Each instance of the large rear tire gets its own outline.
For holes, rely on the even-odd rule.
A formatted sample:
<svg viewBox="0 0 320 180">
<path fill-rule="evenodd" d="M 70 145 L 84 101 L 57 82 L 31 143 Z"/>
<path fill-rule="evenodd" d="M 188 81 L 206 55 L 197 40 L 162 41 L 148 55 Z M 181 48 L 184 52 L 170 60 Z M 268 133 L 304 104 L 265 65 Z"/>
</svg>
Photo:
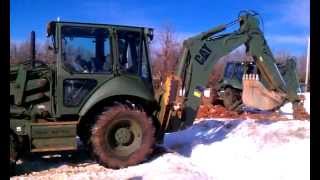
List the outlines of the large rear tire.
<svg viewBox="0 0 320 180">
<path fill-rule="evenodd" d="M 152 121 L 144 111 L 122 105 L 117 105 L 109 108 L 98 116 L 97 120 L 92 129 L 91 140 L 92 151 L 99 163 L 106 167 L 115 168 L 122 168 L 142 162 L 152 152 L 155 141 L 155 130 Z"/>
</svg>

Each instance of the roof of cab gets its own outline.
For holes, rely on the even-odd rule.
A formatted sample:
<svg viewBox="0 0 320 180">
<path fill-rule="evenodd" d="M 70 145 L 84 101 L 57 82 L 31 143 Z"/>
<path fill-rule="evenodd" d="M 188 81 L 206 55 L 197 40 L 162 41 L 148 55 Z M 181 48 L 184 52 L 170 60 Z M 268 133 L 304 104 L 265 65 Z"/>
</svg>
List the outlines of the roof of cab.
<svg viewBox="0 0 320 180">
<path fill-rule="evenodd" d="M 109 24 L 95 23 L 91 23 L 79 22 L 63 21 L 51 21 L 52 23 L 67 24 L 78 25 L 82 25 L 86 26 L 84 25 L 95 26 L 106 26 L 118 28 L 138 29 L 147 28 L 153 30 L 153 28 L 138 26 L 122 25 Z"/>
</svg>

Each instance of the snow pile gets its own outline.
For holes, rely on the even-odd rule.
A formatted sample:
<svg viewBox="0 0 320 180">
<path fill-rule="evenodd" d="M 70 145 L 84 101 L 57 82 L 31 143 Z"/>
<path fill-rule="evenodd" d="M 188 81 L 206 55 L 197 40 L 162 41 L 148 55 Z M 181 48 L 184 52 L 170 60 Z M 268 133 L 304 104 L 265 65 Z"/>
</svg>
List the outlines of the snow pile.
<svg viewBox="0 0 320 180">
<path fill-rule="evenodd" d="M 309 179 L 310 175 L 310 138 L 309 140 L 310 133 L 309 129 L 310 125 L 309 121 L 281 121 L 277 122 L 265 121 L 260 122 L 235 120 L 222 122 L 222 121 L 207 120 L 209 121 L 203 121 L 184 131 L 177 133 L 168 134 L 165 143 L 168 147 L 173 149 L 187 157 L 196 165 L 205 171 L 215 179 L 231 180 L 236 179 L 257 180 L 283 179 L 294 180 Z"/>
</svg>

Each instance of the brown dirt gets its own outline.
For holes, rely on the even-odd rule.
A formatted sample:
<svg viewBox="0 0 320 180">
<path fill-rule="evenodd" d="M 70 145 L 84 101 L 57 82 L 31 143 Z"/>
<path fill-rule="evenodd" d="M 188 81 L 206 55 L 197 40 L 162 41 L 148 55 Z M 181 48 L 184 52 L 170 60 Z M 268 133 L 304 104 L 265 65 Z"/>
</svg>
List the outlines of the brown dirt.
<svg viewBox="0 0 320 180">
<path fill-rule="evenodd" d="M 269 114 L 263 113 L 265 114 L 251 113 L 246 112 L 244 113 L 238 114 L 237 112 L 231 111 L 228 110 L 221 105 L 215 105 L 209 104 L 205 103 L 207 104 L 202 104 L 199 108 L 198 115 L 197 113 L 197 118 L 228 118 L 233 119 L 238 118 L 243 119 L 262 120 L 285 120 L 289 120 L 286 116 L 282 115 L 277 112 L 267 113 Z"/>
<path fill-rule="evenodd" d="M 199 110 L 197 116 L 197 118 L 214 118 L 212 117 L 219 118 L 238 118 L 239 116 L 240 115 L 236 112 L 227 110 L 227 109 L 220 105 L 204 104 L 205 105 L 200 105 Z"/>
<path fill-rule="evenodd" d="M 274 121 L 285 120 L 290 120 L 289 118 L 285 116 L 278 113 L 279 112 L 274 112 L 267 114 L 250 113 L 244 112 L 246 113 L 241 114 L 240 118 L 250 119 L 257 120 L 270 120 Z"/>
</svg>

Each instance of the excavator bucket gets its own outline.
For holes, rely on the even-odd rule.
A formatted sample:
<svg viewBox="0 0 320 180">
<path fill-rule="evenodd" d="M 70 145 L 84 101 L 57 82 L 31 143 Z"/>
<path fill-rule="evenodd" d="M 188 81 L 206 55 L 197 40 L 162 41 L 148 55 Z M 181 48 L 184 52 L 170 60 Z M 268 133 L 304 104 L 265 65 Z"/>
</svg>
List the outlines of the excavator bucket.
<svg viewBox="0 0 320 180">
<path fill-rule="evenodd" d="M 248 107 L 255 108 L 261 110 L 272 110 L 282 105 L 285 99 L 285 94 L 269 90 L 259 81 L 259 77 L 258 74 L 245 74 L 242 79 L 243 83 L 242 102 Z"/>
</svg>

